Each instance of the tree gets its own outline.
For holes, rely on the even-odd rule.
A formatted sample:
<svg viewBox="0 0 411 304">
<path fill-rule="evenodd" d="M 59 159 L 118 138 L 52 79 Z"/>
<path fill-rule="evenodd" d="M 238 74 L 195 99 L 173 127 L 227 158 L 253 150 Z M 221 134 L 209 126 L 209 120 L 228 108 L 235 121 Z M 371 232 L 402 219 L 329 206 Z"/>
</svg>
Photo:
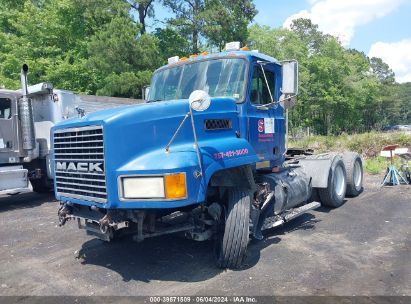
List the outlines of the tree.
<svg viewBox="0 0 411 304">
<path fill-rule="evenodd" d="M 290 113 L 291 128 L 311 127 L 315 133 L 324 134 L 337 134 L 344 132 L 366 131 L 372 128 L 382 127 L 388 117 L 394 117 L 398 103 L 392 100 L 392 91 L 390 86 L 383 84 L 389 79 L 391 74 L 388 68 L 380 63 L 379 73 L 374 73 L 371 67 L 371 60 L 363 53 L 350 49 L 345 49 L 335 37 L 324 34 L 318 30 L 318 26 L 307 19 L 297 19 L 291 26 L 291 30 L 283 29 L 277 29 L 256 25 L 249 28 L 249 43 L 253 47 L 280 60 L 287 59 L 295 59 L 299 61 L 300 88 L 299 101 Z M 390 103 L 384 96 L 391 96 Z"/>
<path fill-rule="evenodd" d="M 140 72 L 125 72 L 118 74 L 114 74 L 108 75 L 103 81 L 101 88 L 97 90 L 97 95 L 109 96 L 142 98 L 142 91 L 143 87 L 149 83 L 151 78 L 152 72 L 148 71 L 142 71 Z"/>
<path fill-rule="evenodd" d="M 141 88 L 148 84 L 153 71 L 159 66 L 167 62 L 167 58 L 177 55 L 186 56 L 193 52 L 197 54 L 203 46 L 221 49 L 227 41 L 239 41 L 279 60 L 297 59 L 299 63 L 299 101 L 289 114 L 292 129 L 311 127 L 316 134 L 338 134 L 342 132 L 359 132 L 382 127 L 389 124 L 408 124 L 411 119 L 411 84 L 397 84 L 391 68 L 379 58 L 369 58 L 362 52 L 343 48 L 337 38 L 323 33 L 308 19 L 298 19 L 293 22 L 290 29 L 253 25 L 246 29 L 256 13 L 252 0 L 162 0 L 176 14 L 163 29 L 156 29 L 154 34 L 145 33 L 145 18 L 155 13 L 152 9 L 153 0 L 3 0 L 0 12 L 0 87 L 18 89 L 21 63 L 26 63 L 30 66 L 29 83 L 49 81 L 56 87 L 84 93 L 128 97 L 141 97 Z M 139 21 L 134 20 L 137 12 Z"/>
<path fill-rule="evenodd" d="M 99 74 L 102 80 L 98 86 L 98 93 L 111 93 L 108 95 L 122 96 L 126 93 L 132 93 L 134 98 L 140 96 L 141 87 L 149 83 L 147 76 L 150 72 L 160 65 L 161 60 L 157 38 L 149 34 L 138 36 L 139 31 L 138 25 L 134 24 L 130 18 L 119 17 L 114 19 L 92 38 L 89 44 L 89 51 L 90 57 L 88 61 L 88 66 Z M 114 89 L 114 85 L 122 83 L 118 90 Z M 143 76 L 143 80 L 139 79 Z"/>
<path fill-rule="evenodd" d="M 239 41 L 244 45 L 246 42 L 248 35 L 248 25 L 254 18 L 257 13 L 255 6 L 250 0 L 233 0 L 229 1 L 225 0 L 212 0 L 207 2 L 204 10 L 201 15 L 204 20 L 204 27 L 202 30 L 203 35 L 207 38 L 210 45 L 215 46 L 221 51 L 226 43 L 232 41 Z"/>
<path fill-rule="evenodd" d="M 139 96 L 143 85 L 149 82 L 148 76 L 162 61 L 159 54 L 158 39 L 150 35 L 140 35 L 139 25 L 134 22 L 129 12 L 130 5 L 121 0 L 114 1 L 110 0 L 24 0 L 15 2 L 6 2 L 4 9 L 0 11 L 0 86 L 16 90 L 20 85 L 19 80 L 20 65 L 25 62 L 30 66 L 29 83 L 36 83 L 42 81 L 49 81 L 53 83 L 54 87 L 67 89 L 88 94 L 94 94 L 98 92 L 105 92 L 111 95 L 119 94 L 124 97 L 129 92 L 134 97 Z M 114 89 L 114 84 L 119 85 L 119 89 Z M 129 73 L 135 74 L 132 78 Z M 125 89 L 127 84 L 130 89 Z"/>
<path fill-rule="evenodd" d="M 396 84 L 396 94 L 393 99 L 398 99 L 399 110 L 397 111 L 399 117 L 398 118 L 395 122 L 399 124 L 410 124 L 411 122 L 411 82 L 407 82 L 407 83 L 400 84 Z"/>
<path fill-rule="evenodd" d="M 76 20 L 71 20 L 70 17 L 75 8 L 72 2 L 68 0 L 63 0 L 59 3 L 52 1 L 38 5 L 30 1 L 25 1 L 22 7 L 7 7 L 0 12 L 0 39 L 1 43 L 0 48 L 0 67 L 2 78 L 10 88 L 15 88 L 19 86 L 19 74 L 21 63 L 27 63 L 30 67 L 29 80 L 31 83 L 41 81 L 46 81 L 46 72 L 49 67 L 66 56 L 69 50 L 76 49 L 79 51 L 83 45 L 75 36 L 78 32 L 74 31 Z"/>
<path fill-rule="evenodd" d="M 140 34 L 142 35 L 146 33 L 146 18 L 150 16 L 150 17 L 154 16 L 154 10 L 153 6 L 154 0 L 123 0 L 125 1 L 129 4 L 132 9 L 136 11 L 138 15 L 138 19 L 140 23 Z"/>
<path fill-rule="evenodd" d="M 175 27 L 182 36 L 186 37 L 191 43 L 191 50 L 194 54 L 199 52 L 200 40 L 201 31 L 204 25 L 204 21 L 201 15 L 205 8 L 205 0 L 164 0 L 164 5 L 170 9 L 176 16 L 168 21 L 171 26 Z"/>
<path fill-rule="evenodd" d="M 381 58 L 380 58 L 373 57 L 369 59 L 372 71 L 374 75 L 378 78 L 381 83 L 386 84 L 393 84 L 395 81 L 395 76 L 394 72 L 390 69 L 389 65 L 384 62 Z"/>
<path fill-rule="evenodd" d="M 254 18 L 257 13 L 255 6 L 251 0 L 164 0 L 164 5 L 172 10 L 176 17 L 169 19 L 169 24 L 175 28 L 182 36 L 187 38 L 191 43 L 193 53 L 198 53 L 201 46 L 201 40 L 206 41 L 210 46 L 214 46 L 221 50 L 226 42 L 235 41 L 246 42 L 248 33 L 247 27 Z"/>
<path fill-rule="evenodd" d="M 86 67 L 88 55 L 88 40 L 114 15 L 128 15 L 125 4 L 108 0 L 42 0 L 34 1 L 26 0 L 17 5 L 4 7 L 0 14 L 0 85 L 10 88 L 19 88 L 19 71 L 22 63 L 26 63 L 30 66 L 29 82 L 34 83 L 42 81 L 53 81 L 54 86 L 80 92 L 91 93 L 95 92 L 97 78 L 93 76 L 93 70 Z"/>
<path fill-rule="evenodd" d="M 164 64 L 166 63 L 168 58 L 175 56 L 179 56 L 181 57 L 185 56 L 189 56 L 190 52 L 190 47 L 188 41 L 181 36 L 178 32 L 169 27 L 164 28 L 157 28 L 154 34 L 157 39 L 159 40 L 160 52 Z"/>
<path fill-rule="evenodd" d="M 325 35 L 320 31 L 318 29 L 318 25 L 311 23 L 313 22 L 309 19 L 304 18 L 294 19 L 291 25 L 291 30 L 298 35 L 298 36 L 307 46 L 311 54 L 319 51 L 322 45 L 327 39 L 331 37 L 330 35 Z"/>
</svg>

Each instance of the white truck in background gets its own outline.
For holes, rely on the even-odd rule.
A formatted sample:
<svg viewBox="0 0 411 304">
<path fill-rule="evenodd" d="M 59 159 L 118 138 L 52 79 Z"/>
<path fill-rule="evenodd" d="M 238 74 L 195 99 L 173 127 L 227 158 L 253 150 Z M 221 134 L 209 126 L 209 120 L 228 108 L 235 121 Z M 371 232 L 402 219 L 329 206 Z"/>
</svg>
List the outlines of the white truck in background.
<svg viewBox="0 0 411 304">
<path fill-rule="evenodd" d="M 97 96 L 77 95 L 70 91 L 54 89 L 52 83 L 41 83 L 31 86 L 27 86 L 27 78 L 28 66 L 23 64 L 21 74 L 22 89 L 16 91 L 4 89 L 0 89 L 0 194 L 11 194 L 30 190 L 30 182 L 34 192 L 47 192 L 53 189 L 53 178 L 50 168 L 50 129 L 57 123 L 63 120 L 81 116 L 87 113 L 103 109 L 143 102 L 142 100 L 134 99 Z"/>
</svg>

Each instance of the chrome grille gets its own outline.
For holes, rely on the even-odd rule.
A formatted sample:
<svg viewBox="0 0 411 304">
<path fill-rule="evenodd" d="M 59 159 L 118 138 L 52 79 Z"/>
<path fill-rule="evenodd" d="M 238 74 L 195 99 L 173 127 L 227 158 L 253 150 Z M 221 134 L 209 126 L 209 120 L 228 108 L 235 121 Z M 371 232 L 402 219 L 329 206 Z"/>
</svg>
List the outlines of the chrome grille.
<svg viewBox="0 0 411 304">
<path fill-rule="evenodd" d="M 88 127 L 73 128 L 57 130 L 54 133 L 54 155 L 55 175 L 56 189 L 58 194 L 70 197 L 106 203 L 107 199 L 104 154 L 103 130 L 101 126 L 86 126 Z"/>
</svg>

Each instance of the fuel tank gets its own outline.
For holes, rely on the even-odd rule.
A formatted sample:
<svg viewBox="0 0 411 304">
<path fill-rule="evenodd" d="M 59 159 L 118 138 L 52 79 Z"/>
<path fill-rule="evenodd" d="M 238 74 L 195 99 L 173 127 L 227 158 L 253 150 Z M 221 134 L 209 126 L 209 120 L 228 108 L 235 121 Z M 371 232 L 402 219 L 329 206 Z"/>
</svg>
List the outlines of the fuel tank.
<svg viewBox="0 0 411 304">
<path fill-rule="evenodd" d="M 311 179 L 304 171 L 299 168 L 284 168 L 283 170 L 277 173 L 272 173 L 260 175 L 257 178 L 257 183 L 267 183 L 271 191 L 274 191 L 274 195 L 270 203 L 274 205 L 274 208 L 270 208 L 274 213 L 267 216 L 278 215 L 284 211 L 302 204 L 306 202 L 310 199 L 312 190 Z"/>
</svg>

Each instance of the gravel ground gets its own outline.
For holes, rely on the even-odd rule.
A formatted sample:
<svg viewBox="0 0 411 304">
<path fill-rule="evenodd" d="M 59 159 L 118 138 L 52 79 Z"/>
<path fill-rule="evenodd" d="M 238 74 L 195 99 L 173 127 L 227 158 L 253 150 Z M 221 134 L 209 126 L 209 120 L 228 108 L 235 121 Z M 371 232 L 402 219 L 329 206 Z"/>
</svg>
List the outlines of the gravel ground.
<svg viewBox="0 0 411 304">
<path fill-rule="evenodd" d="M 331 210 L 324 208 L 307 213 L 281 228 L 267 232 L 265 241 L 250 244 L 246 264 L 243 269 L 236 271 L 222 271 L 215 268 L 209 242 L 200 243 L 170 236 L 147 240 L 139 244 L 125 238 L 108 244 L 87 235 L 78 229 L 73 221 L 62 227 L 57 226 L 57 203 L 52 196 L 28 193 L 0 198 L 0 295 L 85 295 L 298 295 L 411 295 L 411 186 L 378 188 L 381 177 L 367 177 L 365 190 L 359 197 L 350 199 L 339 209 Z"/>
</svg>

